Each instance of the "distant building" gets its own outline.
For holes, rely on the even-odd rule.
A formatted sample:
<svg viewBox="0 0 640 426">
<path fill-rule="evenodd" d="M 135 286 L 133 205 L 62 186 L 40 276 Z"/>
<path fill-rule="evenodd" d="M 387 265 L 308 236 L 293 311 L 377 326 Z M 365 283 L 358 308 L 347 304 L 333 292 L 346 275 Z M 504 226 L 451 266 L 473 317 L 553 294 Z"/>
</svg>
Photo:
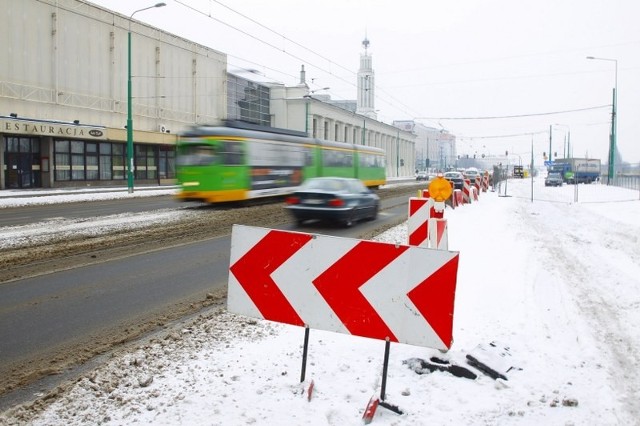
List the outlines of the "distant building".
<svg viewBox="0 0 640 426">
<path fill-rule="evenodd" d="M 384 149 L 386 153 L 386 168 L 388 177 L 412 176 L 414 172 L 415 154 L 415 134 L 404 131 L 392 125 L 380 122 L 373 118 L 353 111 L 354 101 L 334 102 L 327 94 L 315 95 L 307 86 L 303 69 L 301 71 L 300 83 L 296 86 L 270 85 L 272 126 L 303 131 L 311 137 L 327 140 L 372 146 Z"/>
<path fill-rule="evenodd" d="M 456 151 L 456 136 L 443 129 L 438 129 L 426 126 L 412 120 L 395 120 L 392 125 L 406 131 L 416 134 L 415 145 L 415 170 L 428 170 L 445 171 L 451 168 L 455 168 L 457 156 Z"/>
</svg>

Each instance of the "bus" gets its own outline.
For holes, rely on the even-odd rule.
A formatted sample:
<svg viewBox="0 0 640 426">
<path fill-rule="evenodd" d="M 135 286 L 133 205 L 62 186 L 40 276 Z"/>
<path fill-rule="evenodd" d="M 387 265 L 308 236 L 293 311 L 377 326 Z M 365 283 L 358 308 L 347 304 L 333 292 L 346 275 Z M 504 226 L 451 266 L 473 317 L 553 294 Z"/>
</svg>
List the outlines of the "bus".
<svg viewBox="0 0 640 426">
<path fill-rule="evenodd" d="M 209 203 L 231 202 L 291 194 L 306 178 L 322 176 L 352 177 L 360 179 L 367 187 L 376 188 L 386 183 L 385 152 L 381 148 L 309 138 L 306 133 L 233 121 L 225 121 L 221 126 L 194 126 L 179 136 L 176 153 L 176 172 L 179 190 L 176 198 L 186 201 L 201 201 Z"/>
</svg>

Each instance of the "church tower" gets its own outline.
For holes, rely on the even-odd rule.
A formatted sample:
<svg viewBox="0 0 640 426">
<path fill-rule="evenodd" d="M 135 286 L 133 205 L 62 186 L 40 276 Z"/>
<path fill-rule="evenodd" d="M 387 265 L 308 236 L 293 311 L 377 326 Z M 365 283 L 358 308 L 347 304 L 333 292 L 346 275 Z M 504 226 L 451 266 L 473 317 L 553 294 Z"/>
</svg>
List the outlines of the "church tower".
<svg viewBox="0 0 640 426">
<path fill-rule="evenodd" d="M 375 91 L 375 87 L 374 72 L 372 66 L 372 58 L 368 51 L 369 44 L 370 43 L 366 36 L 362 43 L 364 51 L 360 56 L 360 67 L 357 76 L 358 80 L 357 85 L 358 94 L 357 99 L 357 107 L 356 112 L 373 119 L 377 119 L 374 107 Z"/>
</svg>

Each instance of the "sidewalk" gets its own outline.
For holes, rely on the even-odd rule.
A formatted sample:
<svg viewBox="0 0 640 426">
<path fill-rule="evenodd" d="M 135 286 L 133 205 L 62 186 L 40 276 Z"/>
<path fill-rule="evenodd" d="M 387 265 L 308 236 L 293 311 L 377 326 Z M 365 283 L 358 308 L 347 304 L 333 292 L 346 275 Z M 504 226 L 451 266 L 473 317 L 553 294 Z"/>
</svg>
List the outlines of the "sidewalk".
<svg viewBox="0 0 640 426">
<path fill-rule="evenodd" d="M 79 194 L 115 193 L 128 193 L 128 187 L 91 187 L 69 188 L 48 188 L 12 189 L 0 190 L 0 200 L 9 198 L 13 199 L 49 196 L 61 196 Z M 176 185 L 150 185 L 148 186 L 134 186 L 134 192 L 156 190 L 175 190 L 179 187 Z"/>
</svg>

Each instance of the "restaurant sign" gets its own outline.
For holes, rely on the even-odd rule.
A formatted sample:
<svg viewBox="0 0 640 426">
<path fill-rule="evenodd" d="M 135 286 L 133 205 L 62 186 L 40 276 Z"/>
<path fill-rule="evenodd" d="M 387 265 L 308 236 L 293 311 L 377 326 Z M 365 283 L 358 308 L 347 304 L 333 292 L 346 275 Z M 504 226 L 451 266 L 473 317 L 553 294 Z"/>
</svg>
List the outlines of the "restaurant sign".
<svg viewBox="0 0 640 426">
<path fill-rule="evenodd" d="M 66 138 L 78 138 L 102 140 L 106 139 L 106 133 L 103 128 L 97 127 L 72 124 L 67 124 L 56 122 L 50 122 L 22 120 L 0 119 L 0 128 L 2 133 L 19 134 L 37 136 L 48 136 Z"/>
</svg>

